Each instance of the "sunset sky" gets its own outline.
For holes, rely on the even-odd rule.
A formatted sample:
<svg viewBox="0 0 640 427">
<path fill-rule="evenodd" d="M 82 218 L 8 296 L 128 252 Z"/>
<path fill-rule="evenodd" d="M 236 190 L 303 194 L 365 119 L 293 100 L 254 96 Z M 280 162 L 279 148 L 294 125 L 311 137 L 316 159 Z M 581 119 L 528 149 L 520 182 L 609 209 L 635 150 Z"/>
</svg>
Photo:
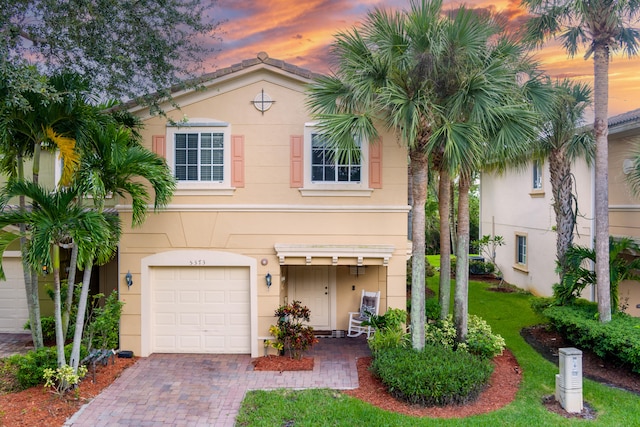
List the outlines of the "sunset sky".
<svg viewBox="0 0 640 427">
<path fill-rule="evenodd" d="M 210 67 L 214 69 L 228 66 L 245 59 L 254 58 L 260 50 L 267 52 L 270 57 L 283 60 L 319 73 L 328 71 L 328 48 L 336 32 L 353 27 L 365 17 L 367 12 L 377 6 L 388 8 L 403 8 L 409 5 L 409 0 L 261 0 L 218 0 L 217 18 L 228 20 L 222 27 L 222 42 L 217 46 L 220 50 Z M 628 59 L 616 54 L 610 64 L 609 79 L 609 117 L 640 107 L 640 58 Z M 553 77 L 569 77 L 579 81 L 592 83 L 593 65 L 592 59 L 584 60 L 582 52 L 570 60 L 565 51 L 555 43 L 551 43 L 536 53 L 546 73 Z M 519 8 L 520 0 L 506 0 L 494 1 L 470 0 L 465 3 L 467 7 L 492 9 L 503 14 L 517 24 L 524 19 L 525 13 Z M 445 0 L 445 7 L 453 7 L 462 3 L 457 1 Z"/>
</svg>

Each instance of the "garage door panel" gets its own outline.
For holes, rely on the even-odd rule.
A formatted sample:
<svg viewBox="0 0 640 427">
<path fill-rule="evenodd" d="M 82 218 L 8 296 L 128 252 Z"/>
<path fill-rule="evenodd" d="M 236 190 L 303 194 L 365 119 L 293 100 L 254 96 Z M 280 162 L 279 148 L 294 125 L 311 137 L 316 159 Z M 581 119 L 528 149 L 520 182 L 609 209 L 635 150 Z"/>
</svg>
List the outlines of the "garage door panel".
<svg viewBox="0 0 640 427">
<path fill-rule="evenodd" d="M 201 300 L 201 296 L 199 292 L 195 291 L 181 291 L 179 295 L 179 302 L 181 303 L 185 303 L 200 304 Z"/>
<path fill-rule="evenodd" d="M 153 267 L 151 286 L 153 306 L 152 343 L 152 352 L 193 353 L 250 353 L 250 310 L 249 269 L 237 267 Z M 167 274 L 167 270 L 174 270 L 173 274 Z"/>
<path fill-rule="evenodd" d="M 0 281 L 0 332 L 24 332 L 24 325 L 28 319 L 28 314 L 27 303 L 22 265 L 20 258 L 6 257 L 2 259 L 6 280 Z"/>
<path fill-rule="evenodd" d="M 203 295 L 205 304 L 206 303 L 215 304 L 219 304 L 224 303 L 225 296 L 225 292 L 221 291 L 204 291 L 204 295 Z"/>
<path fill-rule="evenodd" d="M 177 279 L 181 281 L 185 280 L 192 281 L 199 281 L 201 277 L 200 278 L 201 274 L 200 268 L 182 268 L 178 269 Z"/>
<path fill-rule="evenodd" d="M 176 323 L 176 317 L 175 313 L 158 313 L 154 316 L 155 318 L 155 323 L 160 326 L 169 326 L 173 327 Z"/>
<path fill-rule="evenodd" d="M 163 303 L 174 304 L 176 300 L 176 295 L 175 291 L 171 290 L 158 290 L 154 295 L 153 301 L 157 303 Z"/>
</svg>

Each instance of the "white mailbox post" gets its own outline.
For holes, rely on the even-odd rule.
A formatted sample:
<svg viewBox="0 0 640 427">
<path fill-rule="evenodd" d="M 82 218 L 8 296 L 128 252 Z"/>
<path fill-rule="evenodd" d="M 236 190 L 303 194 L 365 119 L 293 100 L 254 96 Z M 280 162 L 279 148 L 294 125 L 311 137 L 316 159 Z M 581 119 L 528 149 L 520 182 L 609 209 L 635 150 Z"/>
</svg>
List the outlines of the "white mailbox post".
<svg viewBox="0 0 640 427">
<path fill-rule="evenodd" d="M 583 407 L 582 380 L 582 350 L 571 347 L 569 348 L 563 348 L 559 349 L 559 367 L 560 373 L 556 375 L 556 389 L 555 398 L 568 413 L 577 413 L 582 411 Z"/>
</svg>

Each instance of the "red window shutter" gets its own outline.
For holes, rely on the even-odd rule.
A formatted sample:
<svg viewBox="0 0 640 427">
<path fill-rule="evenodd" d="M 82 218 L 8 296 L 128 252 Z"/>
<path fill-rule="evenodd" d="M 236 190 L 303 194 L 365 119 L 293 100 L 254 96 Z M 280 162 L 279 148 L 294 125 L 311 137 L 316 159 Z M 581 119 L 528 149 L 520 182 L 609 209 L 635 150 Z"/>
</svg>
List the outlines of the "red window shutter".
<svg viewBox="0 0 640 427">
<path fill-rule="evenodd" d="M 166 139 L 165 135 L 154 135 L 152 138 L 152 151 L 158 155 L 163 158 L 166 158 Z"/>
<path fill-rule="evenodd" d="M 375 141 L 369 145 L 369 187 L 375 189 L 382 189 L 382 141 L 380 137 Z"/>
<path fill-rule="evenodd" d="M 231 138 L 231 186 L 241 188 L 245 187 L 244 176 L 244 135 L 232 135 Z"/>
<path fill-rule="evenodd" d="M 292 135 L 290 138 L 290 187 L 295 188 L 299 188 L 303 186 L 304 179 L 303 178 L 303 153 L 304 147 L 303 140 L 303 136 L 299 135 Z"/>
</svg>

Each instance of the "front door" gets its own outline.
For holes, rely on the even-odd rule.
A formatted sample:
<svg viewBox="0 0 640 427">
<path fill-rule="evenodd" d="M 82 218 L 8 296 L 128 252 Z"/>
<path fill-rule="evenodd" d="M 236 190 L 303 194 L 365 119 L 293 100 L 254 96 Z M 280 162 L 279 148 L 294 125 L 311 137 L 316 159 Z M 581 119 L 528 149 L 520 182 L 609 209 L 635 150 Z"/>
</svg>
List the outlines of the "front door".
<svg viewBox="0 0 640 427">
<path fill-rule="evenodd" d="M 330 330 L 330 310 L 329 287 L 329 267 L 325 266 L 289 266 L 289 302 L 299 301 L 310 309 L 310 320 L 309 325 L 318 330 Z"/>
</svg>

